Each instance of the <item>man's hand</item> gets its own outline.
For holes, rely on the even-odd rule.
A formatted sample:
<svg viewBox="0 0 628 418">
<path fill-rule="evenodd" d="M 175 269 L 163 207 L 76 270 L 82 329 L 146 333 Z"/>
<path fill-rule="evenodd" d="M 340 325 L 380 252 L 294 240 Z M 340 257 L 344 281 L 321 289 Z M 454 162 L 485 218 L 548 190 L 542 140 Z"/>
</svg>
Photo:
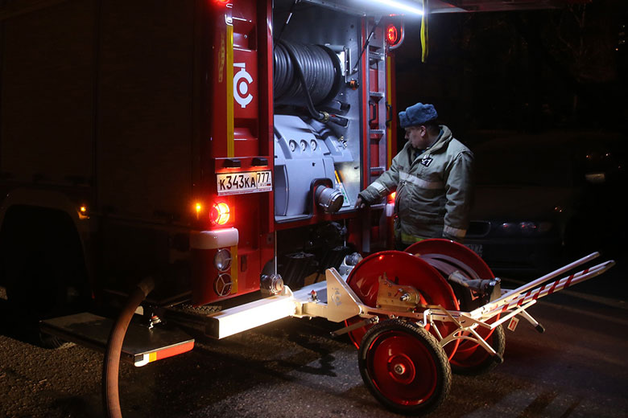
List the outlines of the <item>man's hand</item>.
<svg viewBox="0 0 628 418">
<path fill-rule="evenodd" d="M 363 200 L 361 196 L 358 195 L 354 208 L 357 209 L 362 209 L 366 207 L 367 205 L 367 203 Z"/>
</svg>

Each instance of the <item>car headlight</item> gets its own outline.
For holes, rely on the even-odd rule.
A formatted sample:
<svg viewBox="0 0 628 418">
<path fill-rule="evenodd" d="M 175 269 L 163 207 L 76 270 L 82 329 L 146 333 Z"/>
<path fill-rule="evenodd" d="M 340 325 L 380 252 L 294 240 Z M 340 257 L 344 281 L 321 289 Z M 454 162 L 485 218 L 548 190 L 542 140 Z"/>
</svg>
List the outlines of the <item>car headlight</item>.
<svg viewBox="0 0 628 418">
<path fill-rule="evenodd" d="M 507 235 L 513 235 L 517 232 L 517 227 L 515 223 L 505 222 L 500 225 L 499 230 L 502 234 Z"/>
<path fill-rule="evenodd" d="M 541 235 L 551 230 L 552 226 L 552 222 L 537 222 L 526 221 L 518 223 L 510 222 L 504 222 L 499 225 L 498 230 L 500 235 L 509 236 L 523 236 L 528 237 Z"/>
<path fill-rule="evenodd" d="M 537 231 L 538 227 L 536 223 L 532 222 L 520 222 L 518 226 L 520 231 L 522 235 L 526 236 L 530 236 L 534 235 Z"/>
</svg>

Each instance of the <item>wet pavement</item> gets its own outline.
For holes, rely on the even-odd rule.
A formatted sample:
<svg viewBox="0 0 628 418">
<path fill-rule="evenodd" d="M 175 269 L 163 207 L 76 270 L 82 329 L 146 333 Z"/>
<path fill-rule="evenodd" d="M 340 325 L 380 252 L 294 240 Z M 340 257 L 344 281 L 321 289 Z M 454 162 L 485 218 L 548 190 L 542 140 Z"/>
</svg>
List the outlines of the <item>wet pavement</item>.
<svg viewBox="0 0 628 418">
<path fill-rule="evenodd" d="M 122 364 L 120 382 L 121 404 L 125 417 L 296 417 L 390 417 L 399 416 L 384 409 L 371 395 L 362 382 L 357 363 L 357 352 L 347 338 L 331 339 L 329 332 L 338 326 L 322 320 L 285 319 L 254 330 L 218 341 L 200 341 L 192 352 L 140 368 Z M 448 399 L 429 417 L 628 417 L 628 400 L 625 390 L 628 385 L 628 307 L 625 283 L 628 279 L 622 266 L 615 272 L 543 299 L 528 311 L 547 328 L 541 335 L 523 320 L 515 332 L 506 331 L 505 362 L 488 374 L 474 377 L 454 375 Z M 55 351 L 38 348 L 0 335 L 0 417 L 102 417 L 100 390 L 101 354 L 76 346 Z M 505 287 L 515 287 L 516 283 L 506 282 Z"/>
</svg>

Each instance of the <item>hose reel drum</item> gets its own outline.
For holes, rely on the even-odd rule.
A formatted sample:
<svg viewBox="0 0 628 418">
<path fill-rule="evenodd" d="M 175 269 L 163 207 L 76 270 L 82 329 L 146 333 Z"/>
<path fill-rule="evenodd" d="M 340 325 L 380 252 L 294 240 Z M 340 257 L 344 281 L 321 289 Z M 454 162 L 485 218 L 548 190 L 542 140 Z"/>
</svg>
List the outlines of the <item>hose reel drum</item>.
<svg viewBox="0 0 628 418">
<path fill-rule="evenodd" d="M 342 69 L 340 61 L 336 53 L 326 46 L 318 45 L 309 45 L 280 40 L 275 43 L 274 54 L 274 84 L 273 82 L 275 104 L 285 104 L 305 106 L 311 105 L 318 106 L 329 102 L 338 94 L 342 81 Z M 308 88 L 304 89 L 303 84 Z M 300 73 L 303 77 L 301 80 Z"/>
</svg>

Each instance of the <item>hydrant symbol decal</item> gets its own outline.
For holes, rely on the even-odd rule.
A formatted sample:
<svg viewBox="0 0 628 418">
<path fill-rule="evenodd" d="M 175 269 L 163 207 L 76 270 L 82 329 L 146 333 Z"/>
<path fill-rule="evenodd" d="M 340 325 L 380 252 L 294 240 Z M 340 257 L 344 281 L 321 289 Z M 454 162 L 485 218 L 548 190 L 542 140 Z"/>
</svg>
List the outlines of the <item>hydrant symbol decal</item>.
<svg viewBox="0 0 628 418">
<path fill-rule="evenodd" d="M 234 97 L 236 101 L 242 108 L 246 108 L 246 107 L 253 99 L 252 93 L 249 93 L 249 85 L 254 81 L 250 74 L 246 71 L 245 67 L 245 63 L 234 63 L 233 66 L 241 69 L 234 75 L 233 85 L 234 93 Z"/>
</svg>

